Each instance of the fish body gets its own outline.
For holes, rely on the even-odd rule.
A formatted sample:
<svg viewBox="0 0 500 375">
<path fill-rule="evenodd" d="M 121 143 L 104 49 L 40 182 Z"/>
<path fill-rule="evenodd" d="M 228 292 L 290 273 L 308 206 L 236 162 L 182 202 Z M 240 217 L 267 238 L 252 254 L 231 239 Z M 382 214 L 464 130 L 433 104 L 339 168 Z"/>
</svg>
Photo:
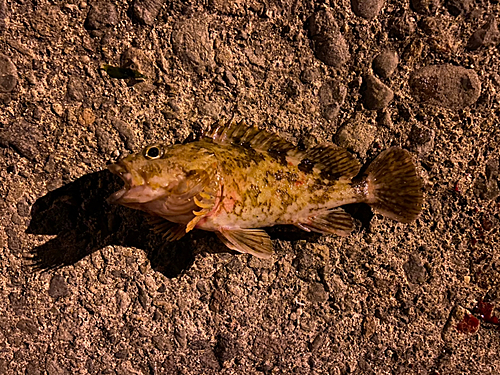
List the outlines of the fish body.
<svg viewBox="0 0 500 375">
<path fill-rule="evenodd" d="M 174 225 L 159 224 L 169 240 L 177 239 L 194 228 L 216 232 L 219 238 L 231 249 L 265 258 L 272 254 L 272 243 L 265 231 L 259 228 L 282 224 L 294 225 L 304 230 L 346 236 L 353 230 L 353 218 L 338 206 L 364 201 L 388 217 L 403 222 L 410 222 L 418 216 L 422 203 L 421 182 L 408 152 L 398 148 L 391 148 L 381 153 L 368 168 L 363 176 L 356 177 L 360 170 L 360 163 L 344 149 L 331 145 L 319 146 L 302 152 L 280 137 L 254 127 L 247 127 L 243 122 L 216 125 L 198 141 L 180 145 L 166 146 L 157 144 L 146 147 L 142 152 L 127 157 L 108 167 L 112 172 L 122 177 L 126 186 L 111 196 L 109 201 L 144 211 L 152 215 L 166 220 Z"/>
</svg>

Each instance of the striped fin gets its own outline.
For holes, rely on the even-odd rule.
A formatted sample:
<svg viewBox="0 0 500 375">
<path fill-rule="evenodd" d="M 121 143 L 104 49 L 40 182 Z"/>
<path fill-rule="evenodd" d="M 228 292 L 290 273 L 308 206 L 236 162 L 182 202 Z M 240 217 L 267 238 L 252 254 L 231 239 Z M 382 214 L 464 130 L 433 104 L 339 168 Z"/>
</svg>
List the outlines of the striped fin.
<svg viewBox="0 0 500 375">
<path fill-rule="evenodd" d="M 269 259 L 273 252 L 272 242 L 268 234 L 263 229 L 231 229 L 221 228 L 219 232 L 216 233 L 219 239 L 230 249 L 243 253 L 248 253 L 262 259 Z"/>
<path fill-rule="evenodd" d="M 340 236 L 348 236 L 352 231 L 354 226 L 352 217 L 340 207 L 333 210 L 329 210 L 324 213 L 317 214 L 308 218 L 307 222 L 295 224 L 296 226 L 309 232 L 311 231 L 326 234 L 334 234 Z"/>
<path fill-rule="evenodd" d="M 344 179 L 349 180 L 358 174 L 361 167 L 361 165 L 358 160 L 353 157 L 347 150 L 334 145 L 323 145 L 314 147 L 306 151 L 302 158 L 298 166 L 300 170 L 307 172 L 313 168 L 316 168 L 320 170 L 323 177 L 332 180 Z"/>
<path fill-rule="evenodd" d="M 213 125 L 211 129 L 204 134 L 205 137 L 209 138 L 215 142 L 225 144 L 233 144 L 267 153 L 271 156 L 286 163 L 286 160 L 294 161 L 298 161 L 298 166 L 300 170 L 306 173 L 310 173 L 314 167 L 321 171 L 322 177 L 331 180 L 337 180 L 342 179 L 349 180 L 358 174 L 361 167 L 360 163 L 345 149 L 332 145 L 317 146 L 305 151 L 298 150 L 296 146 L 275 134 L 260 129 L 254 126 L 250 127 L 243 121 L 237 122 L 231 121 L 227 123 L 221 121 Z"/>
<path fill-rule="evenodd" d="M 260 151 L 268 152 L 271 154 L 276 153 L 285 156 L 288 151 L 295 149 L 294 145 L 277 135 L 261 129 L 255 126 L 249 127 L 244 121 L 236 122 L 232 121 L 225 123 L 221 121 L 218 123 L 214 124 L 210 130 L 204 133 L 204 137 L 209 138 L 217 143 L 238 145 L 244 147 Z"/>
</svg>

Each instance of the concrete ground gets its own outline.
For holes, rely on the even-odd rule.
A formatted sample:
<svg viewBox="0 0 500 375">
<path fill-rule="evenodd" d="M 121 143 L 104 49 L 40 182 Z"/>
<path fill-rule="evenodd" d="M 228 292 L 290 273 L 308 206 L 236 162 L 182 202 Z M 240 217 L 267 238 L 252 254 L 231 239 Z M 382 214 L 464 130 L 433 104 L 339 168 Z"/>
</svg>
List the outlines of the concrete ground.
<svg viewBox="0 0 500 375">
<path fill-rule="evenodd" d="M 473 0 L 352 1 L 270 0 L 174 0 L 92 1 L 0 0 L 0 297 L 0 374 L 500 374 L 500 311 L 500 179 L 500 66 L 498 18 L 500 7 L 497 1 Z M 330 141 L 348 149 L 364 164 L 388 147 L 401 146 L 411 152 L 423 181 L 425 200 L 421 216 L 412 224 L 400 224 L 373 213 L 364 204 L 346 208 L 356 219 L 357 229 L 347 238 L 313 235 L 282 226 L 269 229 L 276 251 L 270 261 L 231 252 L 211 233 L 194 231 L 178 242 L 165 243 L 140 212 L 107 204 L 106 198 L 123 184 L 106 170 L 106 165 L 153 142 L 172 144 L 195 139 L 213 122 L 234 117 L 276 133 L 303 148 Z M 139 71 L 146 79 L 116 79 L 99 68 L 104 63 Z"/>
</svg>

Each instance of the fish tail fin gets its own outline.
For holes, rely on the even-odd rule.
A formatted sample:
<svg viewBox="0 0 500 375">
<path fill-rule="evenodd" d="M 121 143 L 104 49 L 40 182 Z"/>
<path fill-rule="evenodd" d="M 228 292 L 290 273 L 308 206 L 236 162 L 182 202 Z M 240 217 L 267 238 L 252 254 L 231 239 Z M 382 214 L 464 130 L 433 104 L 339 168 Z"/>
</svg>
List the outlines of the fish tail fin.
<svg viewBox="0 0 500 375">
<path fill-rule="evenodd" d="M 422 186 L 421 178 L 417 174 L 416 168 L 413 163 L 409 152 L 400 148 L 392 147 L 382 152 L 369 166 L 365 173 L 365 182 L 366 202 L 377 211 L 386 216 L 399 222 L 408 223 L 414 221 L 421 212 L 423 199 Z"/>
</svg>

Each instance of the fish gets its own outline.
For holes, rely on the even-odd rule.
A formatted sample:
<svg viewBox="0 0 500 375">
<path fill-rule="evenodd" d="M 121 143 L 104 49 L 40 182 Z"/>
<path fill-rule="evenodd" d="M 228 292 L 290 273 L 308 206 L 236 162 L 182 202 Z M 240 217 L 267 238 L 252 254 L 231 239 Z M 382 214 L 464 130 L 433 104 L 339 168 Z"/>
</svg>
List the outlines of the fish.
<svg viewBox="0 0 500 375">
<path fill-rule="evenodd" d="M 302 150 L 277 135 L 253 126 L 247 126 L 244 121 L 218 121 L 197 140 L 183 144 L 167 145 L 157 143 L 145 147 L 141 152 L 129 155 L 114 164 L 109 165 L 108 169 L 123 180 L 124 187 L 109 197 L 108 202 L 143 211 L 153 216 L 157 231 L 161 231 L 167 241 L 178 240 L 194 228 L 214 232 L 229 249 L 267 259 L 273 254 L 273 243 L 264 228 L 276 225 L 293 225 L 305 231 L 346 236 L 354 230 L 354 220 L 341 206 L 362 202 L 388 218 L 404 223 L 410 223 L 420 215 L 423 202 L 422 181 L 418 175 L 410 153 L 402 148 L 392 147 L 383 151 L 369 164 L 364 173 L 360 174 L 361 163 L 345 149 L 332 144 L 325 144 Z"/>
</svg>

